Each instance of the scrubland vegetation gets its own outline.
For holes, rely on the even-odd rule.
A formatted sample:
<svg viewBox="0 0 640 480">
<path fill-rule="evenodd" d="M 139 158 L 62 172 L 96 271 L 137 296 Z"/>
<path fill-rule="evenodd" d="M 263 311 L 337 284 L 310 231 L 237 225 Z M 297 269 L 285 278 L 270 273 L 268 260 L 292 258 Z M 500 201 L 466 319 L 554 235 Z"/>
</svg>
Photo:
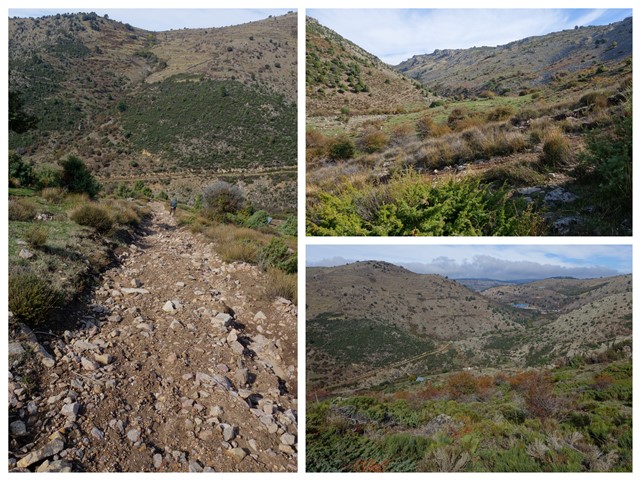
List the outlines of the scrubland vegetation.
<svg viewBox="0 0 640 480">
<path fill-rule="evenodd" d="M 544 235 L 564 234 L 619 235 L 631 232 L 631 193 L 632 97 L 629 63 L 621 63 L 614 69 L 592 70 L 576 75 L 561 76 L 547 87 L 499 94 L 491 92 L 465 99 L 447 98 L 426 108 L 404 113 L 353 117 L 341 115 L 335 119 L 316 117 L 309 119 L 307 131 L 307 235 Z M 567 196 L 560 200 L 549 199 L 546 194 L 557 188 Z"/>
<path fill-rule="evenodd" d="M 326 390 L 308 391 L 307 422 L 307 471 L 357 471 L 364 472 L 431 471 L 553 472 L 632 471 L 632 370 L 630 342 L 622 342 L 597 355 L 573 358 L 556 368 L 519 371 L 462 371 L 422 377 L 417 382 L 415 376 L 371 389 L 334 397 Z"/>
</svg>

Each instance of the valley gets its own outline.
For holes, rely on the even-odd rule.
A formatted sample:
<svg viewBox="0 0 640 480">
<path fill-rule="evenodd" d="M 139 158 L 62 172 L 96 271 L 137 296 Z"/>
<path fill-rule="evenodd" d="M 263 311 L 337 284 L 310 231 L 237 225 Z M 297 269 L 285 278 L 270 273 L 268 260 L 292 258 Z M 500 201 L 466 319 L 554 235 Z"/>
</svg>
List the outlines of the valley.
<svg viewBox="0 0 640 480">
<path fill-rule="evenodd" d="M 334 267 L 307 267 L 307 466 L 310 471 L 588 471 L 592 470 L 623 471 L 630 467 L 629 444 L 615 443 L 631 434 L 631 408 L 632 275 L 588 279 L 556 278 L 528 281 L 478 281 L 486 287 L 476 291 L 441 275 L 417 274 L 393 264 L 375 260 L 350 263 Z M 608 410 L 616 421 L 605 420 Z"/>
<path fill-rule="evenodd" d="M 501 46 L 439 51 L 413 57 L 393 67 L 308 17 L 307 50 L 307 235 L 409 236 L 438 235 L 628 235 L 631 231 L 631 18 L 605 26 L 589 26 L 524 39 Z M 597 199 L 617 198 L 605 206 Z"/>
</svg>

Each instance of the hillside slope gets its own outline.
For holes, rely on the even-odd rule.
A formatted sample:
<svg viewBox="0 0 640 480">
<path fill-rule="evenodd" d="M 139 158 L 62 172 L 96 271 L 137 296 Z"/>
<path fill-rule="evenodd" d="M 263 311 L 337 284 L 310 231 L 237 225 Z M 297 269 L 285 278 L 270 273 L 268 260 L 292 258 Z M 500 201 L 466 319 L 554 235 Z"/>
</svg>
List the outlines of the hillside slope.
<svg viewBox="0 0 640 480">
<path fill-rule="evenodd" d="M 307 17 L 306 48 L 306 71 L 307 116 L 337 115 L 344 111 L 353 114 L 391 113 L 428 106 L 427 92 L 418 85 L 392 69 L 377 58 L 335 32 L 323 26 L 315 19 Z"/>
<path fill-rule="evenodd" d="M 417 55 L 395 66 L 398 71 L 418 81 L 441 95 L 476 95 L 485 90 L 503 94 L 510 91 L 514 92 L 548 83 L 558 77 L 566 76 L 568 72 L 576 72 L 595 65 L 609 65 L 631 57 L 632 51 L 632 19 L 628 19 L 608 25 L 583 27 L 520 40 L 496 47 L 479 47 L 455 50 L 451 49 L 437 50 L 430 54 Z"/>
<path fill-rule="evenodd" d="M 149 172 L 275 167 L 296 164 L 296 41 L 297 17 L 295 13 L 233 27 L 151 32 L 89 13 L 78 13 L 35 18 L 14 18 L 9 21 L 9 87 L 23 111 L 36 119 L 35 128 L 24 132 L 10 132 L 10 147 L 17 149 L 28 159 L 38 163 L 54 161 L 70 153 L 78 153 L 97 175 L 138 175 Z"/>
<path fill-rule="evenodd" d="M 307 354 L 308 381 L 311 386 L 335 387 L 351 383 L 371 385 L 420 371 L 437 372 L 468 368 L 545 366 L 578 355 L 592 355 L 605 349 L 613 343 L 630 339 L 632 331 L 631 279 L 629 275 L 587 280 L 565 279 L 549 279 L 521 285 L 509 285 L 476 292 L 441 276 L 415 274 L 401 267 L 378 261 L 369 261 L 328 268 L 308 268 L 307 273 Z"/>
</svg>

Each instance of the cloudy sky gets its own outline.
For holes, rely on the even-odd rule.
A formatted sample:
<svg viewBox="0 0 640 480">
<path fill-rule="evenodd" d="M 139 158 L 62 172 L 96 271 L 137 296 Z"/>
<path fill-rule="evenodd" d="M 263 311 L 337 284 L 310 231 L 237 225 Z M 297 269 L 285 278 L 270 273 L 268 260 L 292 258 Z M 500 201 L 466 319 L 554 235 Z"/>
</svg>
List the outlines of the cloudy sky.
<svg viewBox="0 0 640 480">
<path fill-rule="evenodd" d="M 607 24 L 624 19 L 633 13 L 630 9 L 350 9 L 308 9 L 306 14 L 393 66 L 417 54 L 431 53 L 436 49 L 453 49 L 501 45 L 530 36 L 536 36 L 584 25 L 598 25 Z"/>
<path fill-rule="evenodd" d="M 147 9 L 127 8 L 93 8 L 89 6 L 85 8 L 29 9 L 9 9 L 9 17 L 38 17 L 60 13 L 94 12 L 102 16 L 107 13 L 111 19 L 127 23 L 135 27 L 153 31 L 164 31 L 173 29 L 192 28 L 208 28 L 235 25 L 263 19 L 271 15 L 277 16 L 285 14 L 293 9 L 263 9 L 259 8 L 239 9 L 203 9 L 199 8 L 183 9 L 171 9 L 151 8 Z M 174 7 L 180 3 L 173 2 Z"/>
<path fill-rule="evenodd" d="M 364 260 L 381 260 L 396 264 L 418 273 L 433 273 L 448 276 L 452 278 L 489 278 L 499 280 L 536 279 L 556 276 L 570 276 L 578 278 L 591 278 L 614 275 L 631 272 L 631 247 L 626 245 L 566 245 L 562 246 L 548 245 L 308 245 L 306 253 L 307 257 L 307 266 L 332 266 Z"/>
</svg>

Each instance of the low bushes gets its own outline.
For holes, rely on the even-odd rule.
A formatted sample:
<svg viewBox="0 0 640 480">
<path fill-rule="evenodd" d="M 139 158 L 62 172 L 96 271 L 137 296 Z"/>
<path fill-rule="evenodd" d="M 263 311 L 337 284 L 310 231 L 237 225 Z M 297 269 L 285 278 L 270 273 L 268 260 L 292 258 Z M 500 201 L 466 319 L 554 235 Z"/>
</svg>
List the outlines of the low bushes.
<svg viewBox="0 0 640 480">
<path fill-rule="evenodd" d="M 88 203 L 79 206 L 70 211 L 69 218 L 71 219 L 80 225 L 92 227 L 98 232 L 103 234 L 110 232 L 114 225 L 114 222 L 109 211 L 106 207 L 97 204 Z"/>
<path fill-rule="evenodd" d="M 27 201 L 23 200 L 9 200 L 8 211 L 9 221 L 32 221 L 36 214 L 36 207 L 31 203 Z"/>
<path fill-rule="evenodd" d="M 60 293 L 52 286 L 52 282 L 48 279 L 44 277 L 22 269 L 13 269 L 9 275 L 8 287 L 9 305 L 9 309 L 18 320 L 24 322 L 33 327 L 42 324 L 53 310 L 57 307 L 62 297 Z"/>
</svg>

